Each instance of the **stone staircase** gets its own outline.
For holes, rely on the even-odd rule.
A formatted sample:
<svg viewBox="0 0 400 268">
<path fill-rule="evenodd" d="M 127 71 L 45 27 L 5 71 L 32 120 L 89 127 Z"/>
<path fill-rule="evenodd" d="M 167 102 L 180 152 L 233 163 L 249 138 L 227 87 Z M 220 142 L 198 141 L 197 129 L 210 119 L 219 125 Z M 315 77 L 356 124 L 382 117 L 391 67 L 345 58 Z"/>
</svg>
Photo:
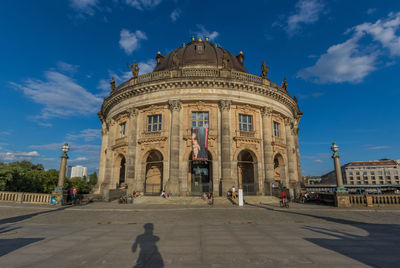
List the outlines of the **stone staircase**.
<svg viewBox="0 0 400 268">
<path fill-rule="evenodd" d="M 169 198 L 163 198 L 159 196 L 141 196 L 134 199 L 133 204 L 142 205 L 170 205 L 193 206 L 208 206 L 208 200 L 202 200 L 201 197 L 192 197 L 194 196 L 186 197 L 176 196 Z M 263 204 L 279 204 L 279 198 L 271 196 L 245 196 L 244 201 L 248 204 L 256 205 Z M 238 199 L 231 200 L 225 197 L 214 197 L 214 206 L 219 206 L 230 207 L 238 205 Z"/>
</svg>

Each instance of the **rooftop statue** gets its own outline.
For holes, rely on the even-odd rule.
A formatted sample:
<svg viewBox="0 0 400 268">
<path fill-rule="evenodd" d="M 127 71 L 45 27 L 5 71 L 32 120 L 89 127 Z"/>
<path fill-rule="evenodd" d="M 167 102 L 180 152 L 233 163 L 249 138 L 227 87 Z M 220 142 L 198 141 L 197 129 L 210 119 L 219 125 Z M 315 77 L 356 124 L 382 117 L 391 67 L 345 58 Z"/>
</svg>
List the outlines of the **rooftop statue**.
<svg viewBox="0 0 400 268">
<path fill-rule="evenodd" d="M 127 66 L 131 69 L 133 78 L 137 78 L 138 77 L 140 68 L 139 67 L 137 63 L 136 64 L 136 60 L 133 61 L 135 62 L 131 65 L 127 64 Z"/>
<path fill-rule="evenodd" d="M 287 78 L 285 77 L 281 85 L 281 87 L 287 91 L 288 86 L 287 83 Z"/>
<path fill-rule="evenodd" d="M 110 83 L 110 86 L 111 90 L 115 90 L 116 88 L 116 80 L 115 82 L 114 77 L 112 77 L 112 79 Z"/>
<path fill-rule="evenodd" d="M 178 67 L 179 65 L 179 60 L 178 53 L 179 52 L 175 51 L 172 58 L 172 66 L 174 67 Z"/>
<path fill-rule="evenodd" d="M 261 70 L 262 72 L 260 76 L 265 79 L 267 78 L 269 72 L 269 68 L 266 64 L 266 61 L 264 60 L 261 66 Z"/>
</svg>

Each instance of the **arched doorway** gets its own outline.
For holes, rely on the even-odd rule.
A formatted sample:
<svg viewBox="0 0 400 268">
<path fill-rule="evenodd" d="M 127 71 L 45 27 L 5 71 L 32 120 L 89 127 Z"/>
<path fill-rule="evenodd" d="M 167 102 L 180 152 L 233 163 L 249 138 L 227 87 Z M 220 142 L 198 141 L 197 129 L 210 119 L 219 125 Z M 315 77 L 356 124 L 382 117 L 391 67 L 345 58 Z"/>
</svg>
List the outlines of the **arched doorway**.
<svg viewBox="0 0 400 268">
<path fill-rule="evenodd" d="M 145 194 L 148 195 L 158 195 L 161 193 L 162 189 L 163 166 L 163 159 L 162 154 L 158 151 L 155 150 L 150 152 L 146 160 L 146 169 L 145 190 Z"/>
<path fill-rule="evenodd" d="M 190 153 L 189 161 L 190 181 L 190 191 L 191 195 L 201 195 L 202 193 L 213 192 L 212 177 L 212 158 L 210 153 L 208 150 L 208 160 L 192 160 L 192 153 Z"/>
<path fill-rule="evenodd" d="M 241 180 L 242 183 L 243 193 L 247 195 L 254 195 L 256 194 L 255 183 L 255 172 L 256 162 L 251 153 L 247 150 L 244 150 L 239 153 L 238 158 L 238 175 L 239 185 Z"/>
<path fill-rule="evenodd" d="M 125 157 L 123 156 L 121 156 L 120 164 L 119 179 L 119 184 L 125 183 L 126 163 Z"/>
<path fill-rule="evenodd" d="M 281 193 L 280 192 L 285 182 L 285 167 L 284 160 L 281 154 L 279 154 L 279 153 L 275 155 L 274 160 L 274 181 L 272 187 L 272 193 L 273 195 L 277 195 Z"/>
</svg>

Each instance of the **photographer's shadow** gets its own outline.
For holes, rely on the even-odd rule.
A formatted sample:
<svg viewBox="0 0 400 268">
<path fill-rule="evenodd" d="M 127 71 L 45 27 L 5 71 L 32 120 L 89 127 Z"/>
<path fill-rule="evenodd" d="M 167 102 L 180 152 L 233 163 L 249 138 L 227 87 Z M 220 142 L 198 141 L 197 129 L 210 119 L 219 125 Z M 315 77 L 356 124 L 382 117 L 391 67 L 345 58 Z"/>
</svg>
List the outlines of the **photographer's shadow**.
<svg viewBox="0 0 400 268">
<path fill-rule="evenodd" d="M 140 249 L 139 256 L 133 268 L 146 267 L 155 267 L 159 268 L 164 267 L 164 263 L 160 253 L 157 248 L 156 244 L 160 239 L 159 237 L 154 235 L 153 232 L 154 227 L 152 223 L 146 223 L 144 226 L 144 233 L 137 236 L 135 242 L 132 247 L 132 252 L 135 253 L 139 245 Z"/>
</svg>

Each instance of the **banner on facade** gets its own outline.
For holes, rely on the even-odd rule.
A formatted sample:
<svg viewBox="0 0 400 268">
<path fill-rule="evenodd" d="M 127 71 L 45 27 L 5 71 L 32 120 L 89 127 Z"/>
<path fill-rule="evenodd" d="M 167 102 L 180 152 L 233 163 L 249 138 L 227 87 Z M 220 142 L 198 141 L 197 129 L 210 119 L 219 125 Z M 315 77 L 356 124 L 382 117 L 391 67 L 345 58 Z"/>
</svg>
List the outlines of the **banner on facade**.
<svg viewBox="0 0 400 268">
<path fill-rule="evenodd" d="M 192 156 L 192 160 L 208 160 L 208 153 L 207 149 L 208 143 L 208 127 L 195 127 L 193 128 L 192 129 L 192 149 L 193 151 Z"/>
</svg>

